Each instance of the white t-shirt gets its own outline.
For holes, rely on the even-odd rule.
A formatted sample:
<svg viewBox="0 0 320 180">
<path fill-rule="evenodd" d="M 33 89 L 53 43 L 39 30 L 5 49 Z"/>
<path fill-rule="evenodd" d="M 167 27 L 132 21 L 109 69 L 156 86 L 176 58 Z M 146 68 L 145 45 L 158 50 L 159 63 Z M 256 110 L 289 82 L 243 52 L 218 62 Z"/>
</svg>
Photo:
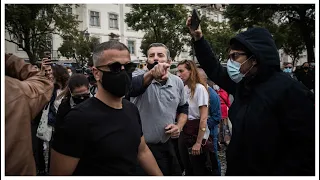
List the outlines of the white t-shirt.
<svg viewBox="0 0 320 180">
<path fill-rule="evenodd" d="M 188 120 L 191 120 L 200 119 L 200 112 L 199 107 L 202 106 L 207 106 L 208 108 L 209 98 L 208 92 L 206 89 L 202 84 L 197 83 L 196 86 L 195 92 L 193 97 L 191 100 L 191 89 L 186 85 L 184 88 L 187 101 L 188 99 L 189 109 L 188 116 Z M 204 139 L 207 139 L 209 136 L 210 132 L 208 126 L 206 126 L 206 131 L 204 137 Z"/>
<path fill-rule="evenodd" d="M 63 97 L 62 96 L 59 100 L 58 98 L 59 96 L 62 92 L 62 90 L 60 89 L 57 90 L 57 95 L 55 100 L 54 103 L 54 107 L 57 113 L 57 111 L 62 101 Z"/>
</svg>

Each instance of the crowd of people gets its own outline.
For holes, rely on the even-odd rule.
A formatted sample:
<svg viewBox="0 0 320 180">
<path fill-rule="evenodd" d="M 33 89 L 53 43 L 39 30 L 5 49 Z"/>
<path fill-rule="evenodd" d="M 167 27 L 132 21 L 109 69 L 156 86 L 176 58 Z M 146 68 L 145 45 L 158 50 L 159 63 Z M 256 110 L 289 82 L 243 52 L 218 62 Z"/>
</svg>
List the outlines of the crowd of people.
<svg viewBox="0 0 320 180">
<path fill-rule="evenodd" d="M 203 35 L 200 25 L 196 31 L 191 28 L 191 20 L 189 17 L 186 24 L 192 36 L 195 53 L 200 66 L 190 60 L 185 60 L 178 63 L 176 75 L 169 72 L 171 62 L 170 51 L 163 43 L 151 43 L 147 52 L 147 70 L 140 70 L 131 61 L 128 47 L 119 41 L 108 41 L 97 45 L 93 53 L 93 63 L 87 75 L 72 72 L 70 68 L 51 63 L 50 59 L 44 57 L 40 69 L 13 55 L 5 55 L 5 175 L 100 175 L 143 176 L 147 175 L 166 176 L 221 176 L 221 163 L 217 154 L 222 145 L 226 147 L 227 167 L 226 175 L 232 176 L 253 175 L 257 176 L 292 175 L 315 176 L 315 84 L 314 71 L 310 69 L 308 63 L 303 64 L 301 70 L 292 71 L 292 64 L 287 64 L 281 71 L 279 55 L 271 34 L 265 28 L 252 28 L 240 33 L 230 40 L 228 60 L 226 68 L 221 65 L 213 49 Z M 301 147 L 306 152 L 301 154 Z M 46 144 L 48 151 L 43 150 Z M 47 164 L 45 155 L 49 157 Z"/>
</svg>

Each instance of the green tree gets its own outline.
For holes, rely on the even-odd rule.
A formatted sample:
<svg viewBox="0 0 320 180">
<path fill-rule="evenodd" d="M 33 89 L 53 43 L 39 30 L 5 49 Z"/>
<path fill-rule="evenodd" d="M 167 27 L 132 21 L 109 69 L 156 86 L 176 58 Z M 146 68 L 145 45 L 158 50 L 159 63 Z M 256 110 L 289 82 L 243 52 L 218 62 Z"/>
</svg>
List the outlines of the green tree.
<svg viewBox="0 0 320 180">
<path fill-rule="evenodd" d="M 228 56 L 228 52 L 227 50 L 229 46 L 230 39 L 236 35 L 236 34 L 229 26 L 229 25 L 223 22 L 222 23 L 218 22 L 215 22 L 211 20 L 208 20 L 208 18 L 204 18 L 207 22 L 207 28 L 203 28 L 203 34 L 206 38 L 214 50 L 216 57 L 221 61 L 226 60 L 227 54 Z"/>
<path fill-rule="evenodd" d="M 58 50 L 61 54 L 63 56 L 69 59 L 70 58 L 75 58 L 75 59 L 80 65 L 84 66 L 88 61 L 88 60 L 92 58 L 92 53 L 94 49 L 94 47 L 100 43 L 99 38 L 95 37 L 88 37 L 82 32 L 78 32 L 70 36 L 64 36 L 62 45 L 58 48 Z"/>
<path fill-rule="evenodd" d="M 299 58 L 300 58 L 303 51 L 304 49 L 305 51 L 305 46 L 302 42 L 301 44 L 301 36 L 298 32 L 294 30 L 293 25 L 284 24 L 279 27 L 279 32 L 281 32 L 285 38 L 287 38 L 284 42 L 282 48 L 286 54 L 288 54 L 292 59 L 292 61 L 293 67 Z M 296 37 L 294 38 L 289 38 L 291 37 Z M 300 39 L 300 41 L 298 40 L 296 39 Z"/>
<path fill-rule="evenodd" d="M 187 33 L 185 25 L 186 17 L 188 12 L 183 5 L 165 4 L 146 4 L 142 5 L 138 4 L 134 4 L 131 11 L 128 14 L 127 12 L 125 21 L 132 29 L 137 31 L 140 30 L 145 32 L 140 49 L 147 57 L 147 50 L 150 44 L 156 42 L 165 44 L 169 48 L 171 55 L 172 61 L 182 51 L 184 50 L 183 47 L 188 39 L 187 37 L 186 39 Z"/>
<path fill-rule="evenodd" d="M 43 57 L 43 53 L 46 51 L 51 51 L 51 44 L 47 44 L 53 34 L 65 35 L 76 31 L 79 23 L 77 19 L 76 15 L 66 13 L 67 8 L 77 7 L 77 5 L 63 4 L 5 4 L 5 31 L 9 33 L 9 38 L 4 40 L 16 44 L 20 48 L 27 53 L 28 56 L 31 63 L 35 63 L 39 58 Z"/>
<path fill-rule="evenodd" d="M 315 4 L 260 4 L 258 5 L 229 5 L 224 13 L 225 17 L 230 19 L 229 23 L 233 29 L 238 31 L 248 27 L 259 26 L 266 27 L 274 35 L 276 43 L 278 46 L 278 48 L 282 48 L 286 43 L 286 47 L 287 45 L 295 47 L 297 42 L 301 42 L 301 44 L 305 45 L 307 52 L 308 62 L 311 62 L 315 60 L 314 52 L 315 38 Z M 277 33 L 282 33 L 279 29 L 281 25 L 286 25 L 293 28 L 294 34 L 299 33 L 299 37 L 295 37 L 287 33 L 287 37 Z"/>
</svg>

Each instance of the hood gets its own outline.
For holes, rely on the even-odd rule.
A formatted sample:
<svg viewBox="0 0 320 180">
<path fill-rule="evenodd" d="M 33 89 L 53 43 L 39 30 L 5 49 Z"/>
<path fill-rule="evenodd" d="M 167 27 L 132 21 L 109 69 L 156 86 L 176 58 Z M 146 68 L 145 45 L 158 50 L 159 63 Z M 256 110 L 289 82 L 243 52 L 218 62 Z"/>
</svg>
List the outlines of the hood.
<svg viewBox="0 0 320 180">
<path fill-rule="evenodd" d="M 240 33 L 230 40 L 230 45 L 235 40 L 239 41 L 241 43 L 247 48 L 256 56 L 259 63 L 263 65 L 272 66 L 280 66 L 280 59 L 279 55 L 278 50 L 272 37 L 272 36 L 268 30 L 264 28 L 251 28 L 246 31 L 241 33 Z"/>
</svg>

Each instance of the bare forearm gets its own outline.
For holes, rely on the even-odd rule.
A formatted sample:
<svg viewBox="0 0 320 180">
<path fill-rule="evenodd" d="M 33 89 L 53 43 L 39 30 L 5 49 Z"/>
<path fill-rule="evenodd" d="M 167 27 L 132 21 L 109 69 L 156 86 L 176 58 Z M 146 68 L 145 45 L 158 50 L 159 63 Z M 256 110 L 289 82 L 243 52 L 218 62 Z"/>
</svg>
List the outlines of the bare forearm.
<svg viewBox="0 0 320 180">
<path fill-rule="evenodd" d="M 187 114 L 181 113 L 180 113 L 178 117 L 178 119 L 177 126 L 178 126 L 180 131 L 182 131 L 183 128 L 187 121 Z"/>
<path fill-rule="evenodd" d="M 141 152 L 139 152 L 138 157 L 138 159 L 139 163 L 146 173 L 150 175 L 157 176 L 161 176 L 163 175 L 153 155 L 147 146 L 146 149 Z"/>
<path fill-rule="evenodd" d="M 202 128 L 206 128 L 207 123 L 207 119 L 200 119 L 199 129 L 198 133 L 197 140 L 196 142 L 201 144 L 205 133 L 206 132 L 201 130 Z"/>
</svg>

